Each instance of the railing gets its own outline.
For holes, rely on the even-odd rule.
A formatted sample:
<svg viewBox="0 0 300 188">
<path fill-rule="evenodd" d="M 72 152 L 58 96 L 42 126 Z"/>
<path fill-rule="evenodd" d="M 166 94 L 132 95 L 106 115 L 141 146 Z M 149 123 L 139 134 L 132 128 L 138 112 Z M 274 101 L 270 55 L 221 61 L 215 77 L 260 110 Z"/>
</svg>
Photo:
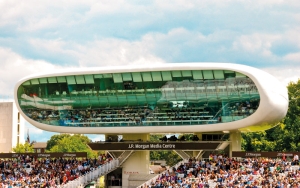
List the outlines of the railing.
<svg viewBox="0 0 300 188">
<path fill-rule="evenodd" d="M 181 150 L 173 150 L 183 159 L 190 158 L 190 156 L 188 154 Z"/>
<path fill-rule="evenodd" d="M 204 125 L 212 122 L 216 122 L 216 124 L 218 120 L 209 119 L 207 120 L 171 120 L 165 121 L 161 120 L 155 121 L 157 120 L 146 121 L 140 122 L 142 123 L 137 123 L 134 121 L 130 121 L 102 122 L 88 122 L 68 123 L 65 125 L 63 126 L 76 127 L 112 127 L 137 126 L 137 127 L 145 125 L 148 126 L 161 126 L 188 125 Z M 205 118 L 210 118 L 214 116 L 190 116 L 192 117 L 196 117 L 200 118 L 204 117 Z"/>
<path fill-rule="evenodd" d="M 119 158 L 119 163 L 120 165 L 123 164 L 134 151 L 132 150 L 130 151 L 126 151 L 122 154 L 121 155 Z"/>
<path fill-rule="evenodd" d="M 83 187 L 92 181 L 96 179 L 101 176 L 106 174 L 113 170 L 119 166 L 119 160 L 117 159 L 115 159 L 99 167 L 92 171 L 90 171 L 76 179 L 72 181 L 70 181 L 64 185 L 61 186 L 61 188 L 74 188 Z"/>
<path fill-rule="evenodd" d="M 151 183 L 156 181 L 156 180 L 160 175 L 165 173 L 167 170 L 172 171 L 173 168 L 177 169 L 181 164 L 189 162 L 188 161 L 188 159 L 184 159 L 184 160 L 179 162 L 173 166 L 166 170 L 160 174 L 159 174 L 156 176 L 145 182 L 137 187 L 138 188 L 144 187 L 144 185 L 151 185 Z"/>
</svg>

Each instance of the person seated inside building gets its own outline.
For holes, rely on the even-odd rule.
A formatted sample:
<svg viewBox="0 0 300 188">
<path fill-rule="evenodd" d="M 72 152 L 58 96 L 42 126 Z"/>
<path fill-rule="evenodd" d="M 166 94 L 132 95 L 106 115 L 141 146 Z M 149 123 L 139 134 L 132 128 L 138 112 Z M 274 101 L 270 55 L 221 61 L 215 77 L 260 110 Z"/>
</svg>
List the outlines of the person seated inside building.
<svg viewBox="0 0 300 188">
<path fill-rule="evenodd" d="M 172 141 L 177 141 L 177 137 L 174 135 L 173 135 L 167 140 Z"/>
<path fill-rule="evenodd" d="M 163 137 L 158 140 L 164 141 L 167 141 L 168 140 L 166 136 Z"/>
<path fill-rule="evenodd" d="M 192 140 L 193 141 L 199 141 L 199 139 L 197 135 L 193 135 Z"/>
</svg>

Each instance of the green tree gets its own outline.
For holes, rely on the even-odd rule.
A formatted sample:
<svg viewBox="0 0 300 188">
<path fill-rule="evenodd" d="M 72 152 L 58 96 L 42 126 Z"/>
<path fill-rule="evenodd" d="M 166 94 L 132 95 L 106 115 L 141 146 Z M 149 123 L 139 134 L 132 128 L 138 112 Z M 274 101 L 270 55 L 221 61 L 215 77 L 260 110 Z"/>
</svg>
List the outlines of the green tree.
<svg viewBox="0 0 300 188">
<path fill-rule="evenodd" d="M 25 144 L 18 144 L 16 147 L 12 148 L 12 151 L 16 153 L 33 153 L 34 151 L 32 144 L 31 144 L 27 142 L 23 143 Z"/>
<path fill-rule="evenodd" d="M 300 80 L 296 81 L 298 82 L 290 82 L 287 87 L 289 100 L 289 105 L 287 113 L 284 119 L 280 122 L 279 126 L 277 126 L 271 129 L 266 131 L 267 135 L 267 140 L 269 141 L 273 141 L 275 146 L 274 150 L 272 151 L 300 151 L 300 116 L 299 118 L 300 110 Z"/>
<path fill-rule="evenodd" d="M 49 150 L 56 145 L 57 145 L 60 140 L 66 137 L 70 137 L 72 135 L 68 134 L 56 134 L 58 135 L 54 135 L 50 138 L 51 139 L 47 141 L 47 145 L 46 150 Z"/>
<path fill-rule="evenodd" d="M 289 100 L 289 107 L 286 115 L 284 119 L 280 122 L 278 126 L 276 126 L 271 129 L 264 131 L 253 133 L 246 133 L 242 134 L 242 148 L 247 151 L 300 151 L 300 115 L 299 117 L 300 111 L 300 79 L 296 82 L 290 82 L 287 87 Z"/>
<path fill-rule="evenodd" d="M 265 131 L 261 131 L 259 132 L 249 133 L 245 133 L 241 136 L 243 136 L 242 149 L 248 151 L 273 151 L 275 148 L 274 142 L 267 139 L 267 134 Z"/>
<path fill-rule="evenodd" d="M 53 135 L 47 143 L 47 151 L 50 152 L 87 152 L 87 154 L 89 158 L 93 158 L 97 156 L 97 152 L 90 149 L 88 145 L 86 145 L 90 142 L 91 142 L 88 137 L 80 134 L 76 134 L 72 135 L 68 134 L 62 134 L 58 135 Z M 48 145 L 49 143 L 49 147 Z"/>
<path fill-rule="evenodd" d="M 164 150 L 153 150 L 155 151 L 150 151 L 150 160 L 166 160 L 166 164 L 170 166 L 172 166 L 176 164 L 177 163 L 182 160 L 174 151 Z M 150 141 L 156 142 L 160 142 L 160 140 L 158 140 L 164 136 L 165 135 L 150 135 Z"/>
<path fill-rule="evenodd" d="M 284 126 L 283 131 L 283 132 L 280 136 L 282 140 L 285 144 L 284 143 L 284 148 L 288 151 L 300 151 L 300 115 L 299 117 L 300 111 L 300 79 L 296 82 L 290 82 L 287 87 L 289 96 L 289 106 L 287 114 L 283 121 Z"/>
</svg>

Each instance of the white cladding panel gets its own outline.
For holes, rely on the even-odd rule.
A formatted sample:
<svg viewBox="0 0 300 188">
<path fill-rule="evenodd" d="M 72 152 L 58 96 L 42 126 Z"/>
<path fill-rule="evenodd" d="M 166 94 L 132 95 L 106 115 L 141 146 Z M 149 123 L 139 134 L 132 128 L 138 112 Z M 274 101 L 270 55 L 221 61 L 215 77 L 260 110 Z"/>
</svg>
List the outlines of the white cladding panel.
<svg viewBox="0 0 300 188">
<path fill-rule="evenodd" d="M 20 115 L 19 117 L 23 120 L 18 121 L 18 112 L 17 107 L 16 107 L 14 102 L 0 102 L 0 152 L 9 153 L 7 152 L 12 152 L 12 148 L 16 146 L 19 139 L 19 143 L 24 143 L 24 120 Z M 18 130 L 18 125 L 19 127 L 19 133 Z"/>
</svg>

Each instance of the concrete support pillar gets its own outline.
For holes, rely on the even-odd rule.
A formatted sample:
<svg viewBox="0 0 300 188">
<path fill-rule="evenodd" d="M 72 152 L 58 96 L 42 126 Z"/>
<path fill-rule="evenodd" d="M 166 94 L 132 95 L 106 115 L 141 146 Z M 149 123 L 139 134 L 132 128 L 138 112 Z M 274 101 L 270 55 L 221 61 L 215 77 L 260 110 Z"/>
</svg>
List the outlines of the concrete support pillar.
<svg viewBox="0 0 300 188">
<path fill-rule="evenodd" d="M 232 156 L 232 151 L 241 151 L 241 133 L 240 131 L 236 131 L 234 132 L 230 132 L 230 141 L 231 141 L 229 154 L 231 158 Z"/>
<path fill-rule="evenodd" d="M 195 133 L 194 134 L 195 136 L 196 134 L 199 139 L 199 141 L 202 141 L 202 133 L 197 132 Z M 201 152 L 200 150 L 199 150 L 197 151 L 192 151 L 192 157 L 197 157 L 200 151 Z"/>
<path fill-rule="evenodd" d="M 192 151 L 192 155 L 194 155 L 191 157 L 196 157 L 198 155 L 199 151 Z"/>
<path fill-rule="evenodd" d="M 128 179 L 131 174 L 149 174 L 150 156 L 150 151 L 148 150 L 146 151 L 134 151 L 134 152 L 122 165 L 122 187 L 129 187 L 129 181 Z M 127 135 L 123 135 L 123 140 L 140 140 L 144 141 L 144 142 L 149 140 L 149 134 L 125 134 Z"/>
</svg>

